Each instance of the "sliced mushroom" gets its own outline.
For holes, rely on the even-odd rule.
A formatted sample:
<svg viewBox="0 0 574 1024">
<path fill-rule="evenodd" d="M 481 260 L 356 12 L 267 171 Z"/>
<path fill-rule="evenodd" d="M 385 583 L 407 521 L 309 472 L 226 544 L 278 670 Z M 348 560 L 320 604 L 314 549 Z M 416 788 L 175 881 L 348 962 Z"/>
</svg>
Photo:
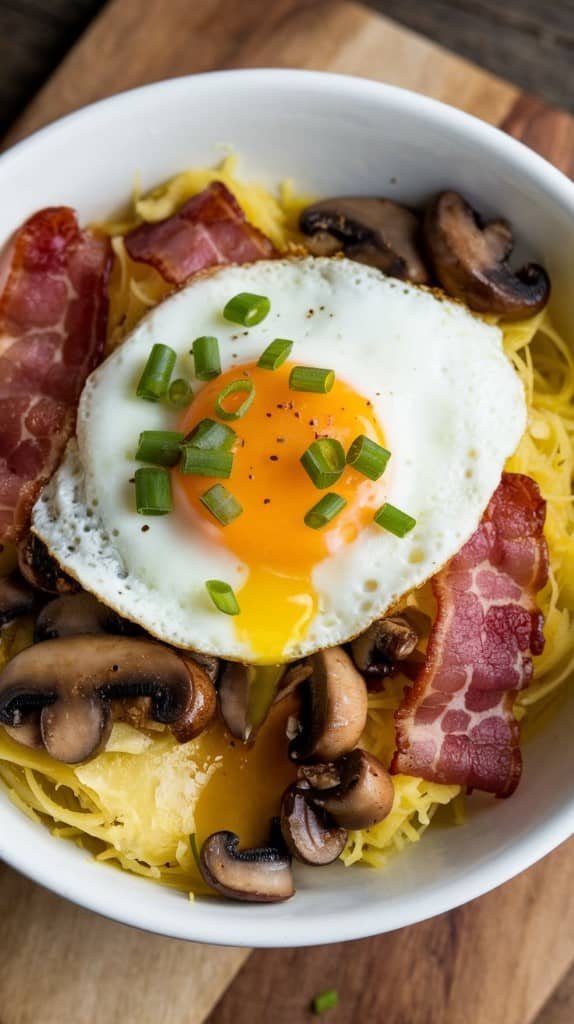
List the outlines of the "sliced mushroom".
<svg viewBox="0 0 574 1024">
<path fill-rule="evenodd" d="M 310 237 L 308 247 L 315 255 L 332 255 L 338 244 L 349 258 L 377 267 L 390 276 L 420 284 L 428 282 L 429 276 L 422 256 L 419 240 L 420 227 L 418 217 L 409 209 L 386 198 L 366 197 L 347 197 L 343 196 L 321 201 L 306 208 L 301 214 L 300 223 L 301 230 Z"/>
<path fill-rule="evenodd" d="M 211 682 L 215 685 L 219 676 L 220 668 L 220 659 L 214 656 L 195 651 L 187 653 L 205 672 Z"/>
<path fill-rule="evenodd" d="M 255 734 L 265 719 L 276 697 L 278 683 L 284 671 L 284 665 L 257 666 L 228 661 L 223 671 L 219 684 L 218 691 L 220 710 L 226 726 L 233 736 L 245 742 L 254 738 Z"/>
<path fill-rule="evenodd" d="M 312 675 L 307 681 L 301 684 L 302 704 L 297 736 L 290 742 L 289 753 L 293 760 L 333 761 L 351 750 L 356 746 L 365 727 L 367 714 L 367 693 L 364 681 L 347 654 L 341 647 L 332 647 L 318 652 L 311 657 Z"/>
<path fill-rule="evenodd" d="M 107 632 L 117 634 L 133 634 L 137 628 L 103 604 L 92 594 L 81 591 L 77 593 L 62 595 L 47 603 L 36 620 L 35 637 L 36 642 L 79 634 L 95 634 Z"/>
<path fill-rule="evenodd" d="M 37 598 L 35 592 L 21 576 L 17 571 L 8 576 L 0 579 L 0 628 L 19 616 L 33 611 L 37 603 Z"/>
<path fill-rule="evenodd" d="M 355 665 L 365 676 L 378 678 L 388 676 L 396 670 L 397 663 L 406 659 L 413 654 L 419 639 L 418 633 L 403 616 L 380 618 L 372 623 L 365 632 L 355 638 L 351 643 L 351 652 Z"/>
<path fill-rule="evenodd" d="M 74 592 L 80 589 L 79 584 L 64 572 L 56 561 L 50 554 L 45 544 L 34 533 L 30 532 L 18 546 L 18 556 L 20 570 L 25 579 L 35 587 L 49 593 L 62 594 Z"/>
<path fill-rule="evenodd" d="M 319 866 L 330 864 L 338 858 L 345 847 L 347 836 L 345 829 L 338 827 L 323 809 L 312 803 L 308 796 L 309 785 L 303 781 L 300 785 L 294 784 L 285 791 L 281 806 L 281 830 L 284 841 L 292 856 L 308 865 Z"/>
<path fill-rule="evenodd" d="M 279 902 L 289 899 L 294 893 L 291 859 L 285 851 L 274 846 L 240 850 L 238 835 L 229 831 L 220 831 L 209 836 L 202 846 L 200 857 L 200 867 L 204 880 L 221 894 L 235 900 L 255 902 Z"/>
<path fill-rule="evenodd" d="M 514 273 L 507 261 L 513 246 L 511 229 L 506 222 L 499 220 L 484 223 L 476 212 L 457 192 L 448 191 L 442 193 L 428 209 L 424 224 L 425 241 L 438 279 L 448 295 L 461 299 L 474 311 L 501 315 L 508 319 L 518 319 L 534 315 L 547 304 L 550 293 L 550 283 L 546 271 L 538 264 L 528 264 Z"/>
<path fill-rule="evenodd" d="M 361 749 L 356 749 L 333 764 L 301 767 L 298 774 L 299 778 L 310 785 L 309 798 L 315 807 L 323 809 L 337 825 L 344 829 L 355 830 L 369 827 L 385 819 L 393 808 L 394 788 L 391 776 L 377 758 Z"/>
<path fill-rule="evenodd" d="M 164 645 L 144 638 L 99 635 L 79 635 L 50 640 L 23 650 L 11 660 L 0 674 L 0 723 L 9 727 L 14 738 L 20 739 L 19 728 L 38 715 L 43 745 L 55 759 L 68 763 L 77 763 L 95 756 L 104 744 L 112 726 L 110 701 L 142 697 L 151 697 L 151 713 L 154 720 L 167 724 L 180 742 L 185 742 L 200 734 L 215 712 L 215 691 L 204 671 L 192 660 Z M 22 731 L 22 740 L 26 742 L 27 730 Z"/>
</svg>

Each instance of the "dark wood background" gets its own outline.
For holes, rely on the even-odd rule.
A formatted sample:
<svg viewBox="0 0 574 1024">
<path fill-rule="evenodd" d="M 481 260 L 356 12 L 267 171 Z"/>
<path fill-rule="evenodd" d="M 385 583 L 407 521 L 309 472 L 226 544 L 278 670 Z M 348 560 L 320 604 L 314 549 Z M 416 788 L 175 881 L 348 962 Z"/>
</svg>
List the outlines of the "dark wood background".
<svg viewBox="0 0 574 1024">
<path fill-rule="evenodd" d="M 523 89 L 565 109 L 574 110 L 574 0 L 422 0 L 366 0 L 370 6 L 515 83 Z M 106 4 L 101 0 L 0 0 L 0 135 L 5 131 L 83 31 Z"/>
</svg>

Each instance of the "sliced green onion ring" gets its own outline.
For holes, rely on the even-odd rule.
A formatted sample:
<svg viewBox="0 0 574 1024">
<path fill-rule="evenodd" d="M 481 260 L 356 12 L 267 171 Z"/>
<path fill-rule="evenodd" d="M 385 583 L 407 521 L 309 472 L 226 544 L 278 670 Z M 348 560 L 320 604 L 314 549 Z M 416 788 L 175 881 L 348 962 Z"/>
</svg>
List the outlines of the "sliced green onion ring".
<svg viewBox="0 0 574 1024">
<path fill-rule="evenodd" d="M 171 405 L 176 408 L 182 408 L 188 406 L 191 402 L 193 398 L 193 391 L 190 384 L 184 378 L 178 378 L 170 383 L 168 391 L 168 399 Z"/>
<path fill-rule="evenodd" d="M 271 305 L 268 297 L 247 292 L 241 292 L 228 301 L 223 310 L 224 319 L 245 327 L 252 327 L 263 321 L 270 311 Z"/>
<path fill-rule="evenodd" d="M 184 434 L 173 431 L 144 431 L 140 433 L 137 451 L 135 456 L 137 460 L 151 463 L 160 466 L 175 466 L 179 460 L 181 452 L 181 444 L 184 438 Z"/>
<path fill-rule="evenodd" d="M 374 481 L 381 477 L 391 456 L 389 451 L 364 435 L 359 435 L 352 443 L 347 453 L 346 460 L 349 465 L 366 477 Z"/>
<path fill-rule="evenodd" d="M 263 352 L 259 358 L 257 365 L 261 368 L 269 370 L 276 370 L 284 363 L 290 354 L 293 347 L 293 341 L 285 339 L 281 339 L 277 338 L 272 341 Z"/>
<path fill-rule="evenodd" d="M 221 373 L 221 365 L 219 348 L 219 344 L 217 338 L 212 336 L 202 336 L 195 339 L 193 343 L 192 350 L 195 366 L 195 375 L 199 380 L 206 381 L 213 379 Z"/>
<path fill-rule="evenodd" d="M 305 524 L 313 529 L 320 529 L 327 525 L 340 513 L 347 503 L 346 499 L 334 492 L 330 492 L 321 498 L 306 514 L 304 518 Z"/>
<path fill-rule="evenodd" d="M 222 478 L 230 478 L 234 457 L 232 452 L 221 449 L 204 449 L 185 444 L 182 448 L 182 456 L 179 470 L 186 475 L 195 475 Z"/>
<path fill-rule="evenodd" d="M 215 409 L 218 416 L 222 419 L 228 421 L 234 421 L 243 417 L 247 412 L 253 403 L 255 396 L 255 386 L 252 380 L 243 378 L 231 382 L 223 388 L 217 397 L 215 404 Z M 234 412 L 226 410 L 223 404 L 229 396 L 237 393 L 246 393 L 246 398 Z"/>
<path fill-rule="evenodd" d="M 215 484 L 201 495 L 200 499 L 202 503 L 215 518 L 224 526 L 228 525 L 244 512 L 241 505 L 236 499 L 227 489 L 223 484 Z"/>
<path fill-rule="evenodd" d="M 136 390 L 137 397 L 150 401 L 158 401 L 166 395 L 169 387 L 171 377 L 177 358 L 176 352 L 167 345 L 159 344 L 154 344 L 152 348 Z"/>
<path fill-rule="evenodd" d="M 335 380 L 335 375 L 334 371 L 330 369 L 302 366 L 296 366 L 291 371 L 289 379 L 289 387 L 291 390 L 298 391 L 320 393 L 326 394 L 332 390 Z"/>
<path fill-rule="evenodd" d="M 220 449 L 231 450 L 237 439 L 235 431 L 230 427 L 209 418 L 205 418 L 198 423 L 189 434 L 185 436 L 183 443 L 186 445 L 191 445 L 197 448 L 208 450 Z"/>
<path fill-rule="evenodd" d="M 374 520 L 378 525 L 392 533 L 398 537 L 403 537 L 415 527 L 416 519 L 387 502 L 375 513 Z"/>
<path fill-rule="evenodd" d="M 340 442 L 332 438 L 321 438 L 311 444 L 300 459 L 301 463 L 317 489 L 324 489 L 336 483 L 342 474 L 345 467 L 345 452 Z"/>
<path fill-rule="evenodd" d="M 164 515 L 172 511 L 173 505 L 172 500 L 170 475 L 166 469 L 147 467 L 143 467 L 136 470 L 135 475 L 135 488 L 137 513 L 148 516 Z"/>
<path fill-rule="evenodd" d="M 231 586 L 224 581 L 216 580 L 207 580 L 205 585 L 209 595 L 217 609 L 225 614 L 232 615 L 236 615 L 240 613 L 240 608 L 235 594 Z"/>
</svg>

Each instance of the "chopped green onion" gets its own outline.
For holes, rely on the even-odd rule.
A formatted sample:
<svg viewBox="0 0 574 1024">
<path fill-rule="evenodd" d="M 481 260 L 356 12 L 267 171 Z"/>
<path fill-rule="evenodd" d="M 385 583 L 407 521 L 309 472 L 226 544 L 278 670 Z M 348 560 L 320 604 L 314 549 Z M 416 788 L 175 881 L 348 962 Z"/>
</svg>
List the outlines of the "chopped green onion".
<svg viewBox="0 0 574 1024">
<path fill-rule="evenodd" d="M 240 613 L 240 608 L 233 590 L 230 585 L 225 582 L 218 580 L 208 580 L 206 583 L 206 588 L 213 602 L 217 609 L 225 614 L 232 615 L 236 615 Z"/>
<path fill-rule="evenodd" d="M 136 470 L 135 475 L 136 509 L 139 514 L 150 516 L 161 515 L 172 512 L 172 500 L 170 476 L 166 469 L 143 467 Z"/>
<path fill-rule="evenodd" d="M 171 431 L 144 431 L 140 433 L 138 446 L 135 457 L 139 461 L 147 462 L 161 466 L 175 466 L 179 460 L 181 452 L 180 446 L 184 438 L 182 433 Z"/>
<path fill-rule="evenodd" d="M 303 366 L 296 366 L 291 371 L 289 379 L 289 386 L 291 390 L 297 391 L 321 393 L 327 393 L 332 390 L 335 380 L 335 374 L 333 370 L 327 369 Z"/>
<path fill-rule="evenodd" d="M 402 537 L 412 530 L 416 524 L 416 520 L 414 518 L 400 510 L 389 503 L 385 503 L 375 514 L 374 519 L 377 524 L 392 533 L 398 537 Z"/>
<path fill-rule="evenodd" d="M 257 363 L 258 367 L 270 370 L 276 370 L 283 364 L 290 354 L 293 346 L 293 341 L 285 339 L 281 339 L 277 338 L 272 341 L 262 353 Z"/>
<path fill-rule="evenodd" d="M 391 454 L 389 451 L 364 435 L 359 435 L 353 442 L 348 450 L 346 459 L 347 463 L 363 475 L 374 481 L 380 478 L 385 469 Z"/>
<path fill-rule="evenodd" d="M 137 386 L 136 393 L 138 397 L 151 401 L 157 401 L 166 395 L 177 357 L 175 351 L 168 346 L 161 344 L 154 344 L 152 348 L 145 367 Z"/>
<path fill-rule="evenodd" d="M 197 448 L 208 450 L 222 449 L 226 450 L 230 450 L 233 446 L 237 438 L 234 430 L 226 425 L 211 419 L 205 418 L 199 422 L 189 434 L 184 439 L 184 445 L 191 445 Z"/>
<path fill-rule="evenodd" d="M 314 997 L 312 1001 L 312 1010 L 315 1015 L 320 1015 L 338 1006 L 339 1002 L 339 997 L 337 992 L 334 988 L 323 992 Z"/>
<path fill-rule="evenodd" d="M 243 508 L 234 496 L 222 484 L 215 484 L 204 493 L 200 498 L 201 502 L 222 525 L 228 525 L 239 516 L 243 512 Z"/>
<path fill-rule="evenodd" d="M 223 478 L 230 478 L 234 457 L 232 452 L 221 449 L 208 450 L 185 444 L 182 449 L 182 457 L 180 465 L 181 472 L 186 475 L 196 475 Z"/>
<path fill-rule="evenodd" d="M 324 489 L 335 483 L 340 478 L 345 466 L 345 452 L 339 441 L 331 438 L 321 438 L 310 445 L 300 460 L 315 486 L 319 489 Z"/>
<path fill-rule="evenodd" d="M 251 406 L 255 397 L 255 386 L 251 380 L 243 378 L 232 382 L 225 386 L 219 394 L 216 400 L 215 407 L 216 413 L 223 419 L 229 421 L 234 421 L 243 417 Z M 231 395 L 245 392 L 247 396 L 235 411 L 230 411 L 225 408 L 223 404 L 226 399 Z"/>
<path fill-rule="evenodd" d="M 245 292 L 236 295 L 228 301 L 223 310 L 223 316 L 227 320 L 245 327 L 252 327 L 263 321 L 270 311 L 271 305 L 270 301 L 267 297 Z"/>
<path fill-rule="evenodd" d="M 196 376 L 199 380 L 206 381 L 210 380 L 218 376 L 221 372 L 221 364 L 220 359 L 219 346 L 217 338 L 210 336 L 202 336 L 195 339 L 193 343 L 192 349 L 195 365 L 195 372 Z"/>
<path fill-rule="evenodd" d="M 347 503 L 346 499 L 340 496 L 335 493 L 331 492 L 320 499 L 306 514 L 304 518 L 305 524 L 313 529 L 319 529 L 325 526 L 335 518 L 340 513 Z"/>
<path fill-rule="evenodd" d="M 181 377 L 171 382 L 168 392 L 168 399 L 171 405 L 177 408 L 183 408 L 191 403 L 193 396 L 193 391 L 189 383 Z"/>
</svg>

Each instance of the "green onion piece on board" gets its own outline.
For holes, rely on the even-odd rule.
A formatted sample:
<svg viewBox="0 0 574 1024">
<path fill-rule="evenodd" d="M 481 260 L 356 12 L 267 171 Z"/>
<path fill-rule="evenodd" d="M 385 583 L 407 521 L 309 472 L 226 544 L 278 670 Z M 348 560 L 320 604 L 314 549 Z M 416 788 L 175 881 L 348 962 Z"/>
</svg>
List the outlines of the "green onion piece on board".
<svg viewBox="0 0 574 1024">
<path fill-rule="evenodd" d="M 293 341 L 285 339 L 281 339 L 277 338 L 272 341 L 263 352 L 259 358 L 257 366 L 269 370 L 276 370 L 284 363 L 290 354 L 293 346 Z"/>
<path fill-rule="evenodd" d="M 242 514 L 243 510 L 242 506 L 232 494 L 227 489 L 224 485 L 219 484 L 215 484 L 201 495 L 200 499 L 202 503 L 215 518 L 224 526 L 228 525 L 240 515 Z"/>
<path fill-rule="evenodd" d="M 320 393 L 328 393 L 332 390 L 335 380 L 335 375 L 334 371 L 329 369 L 301 366 L 296 366 L 291 371 L 289 379 L 289 385 L 290 389 L 296 391 Z"/>
<path fill-rule="evenodd" d="M 182 408 L 188 406 L 191 402 L 193 398 L 193 391 L 190 384 L 181 377 L 171 382 L 168 391 L 168 399 L 171 405 L 176 408 Z"/>
<path fill-rule="evenodd" d="M 217 415 L 221 418 L 228 421 L 234 421 L 243 417 L 252 405 L 255 397 L 255 387 L 252 381 L 248 379 L 241 379 L 231 382 L 223 388 L 216 399 L 215 408 Z M 223 404 L 230 395 L 245 393 L 246 396 L 244 400 L 235 411 L 227 410 Z"/>
<path fill-rule="evenodd" d="M 220 478 L 230 478 L 234 457 L 232 452 L 221 449 L 209 450 L 195 447 L 191 445 L 183 445 L 182 450 L 182 456 L 179 470 L 186 475 L 196 475 Z"/>
<path fill-rule="evenodd" d="M 324 489 L 336 483 L 342 474 L 345 466 L 345 452 L 339 441 L 331 438 L 321 438 L 311 444 L 300 459 L 301 463 L 317 489 Z"/>
<path fill-rule="evenodd" d="M 240 613 L 240 608 L 234 592 L 230 585 L 223 581 L 217 580 L 208 580 L 206 583 L 206 588 L 213 602 L 217 609 L 225 614 L 232 615 L 236 615 Z"/>
<path fill-rule="evenodd" d="M 147 467 L 143 467 L 136 470 L 135 477 L 136 507 L 139 514 L 149 516 L 163 515 L 172 511 L 172 500 L 170 475 L 166 469 Z"/>
<path fill-rule="evenodd" d="M 414 528 L 417 520 L 389 503 L 386 503 L 375 513 L 374 520 L 378 525 L 392 533 L 398 537 L 403 537 Z"/>
<path fill-rule="evenodd" d="M 238 437 L 235 432 L 231 427 L 208 418 L 205 418 L 198 423 L 189 434 L 185 436 L 183 443 L 186 445 L 191 445 L 197 448 L 208 450 L 222 449 L 230 451 Z"/>
<path fill-rule="evenodd" d="M 363 475 L 374 481 L 381 477 L 392 454 L 386 449 L 364 435 L 359 435 L 353 442 L 348 450 L 346 459 L 347 463 Z"/>
<path fill-rule="evenodd" d="M 270 301 L 267 297 L 245 292 L 241 292 L 228 301 L 224 308 L 223 313 L 224 318 L 229 321 L 245 327 L 252 327 L 263 321 L 270 311 L 271 305 Z"/>
<path fill-rule="evenodd" d="M 176 352 L 168 346 L 161 344 L 154 344 L 152 348 L 145 367 L 137 386 L 136 393 L 138 397 L 150 401 L 158 401 L 167 394 L 171 377 L 176 361 Z"/>
<path fill-rule="evenodd" d="M 192 350 L 195 366 L 195 372 L 196 376 L 199 380 L 206 381 L 210 380 L 218 376 L 221 372 L 221 364 L 220 359 L 219 346 L 217 338 L 210 336 L 202 336 L 195 339 L 193 343 Z"/>
<path fill-rule="evenodd" d="M 312 1010 L 314 1014 L 321 1015 L 338 1006 L 339 1002 L 338 992 L 334 989 L 330 989 L 323 992 L 314 997 L 312 1004 Z"/>
<path fill-rule="evenodd" d="M 304 518 L 305 524 L 313 529 L 320 529 L 327 525 L 340 513 L 347 503 L 346 499 L 335 493 L 331 492 L 320 499 L 306 514 Z"/>
<path fill-rule="evenodd" d="M 176 465 L 179 460 L 181 452 L 181 444 L 184 438 L 182 433 L 171 431 L 144 431 L 140 434 L 136 456 L 137 460 L 168 467 Z"/>
</svg>

